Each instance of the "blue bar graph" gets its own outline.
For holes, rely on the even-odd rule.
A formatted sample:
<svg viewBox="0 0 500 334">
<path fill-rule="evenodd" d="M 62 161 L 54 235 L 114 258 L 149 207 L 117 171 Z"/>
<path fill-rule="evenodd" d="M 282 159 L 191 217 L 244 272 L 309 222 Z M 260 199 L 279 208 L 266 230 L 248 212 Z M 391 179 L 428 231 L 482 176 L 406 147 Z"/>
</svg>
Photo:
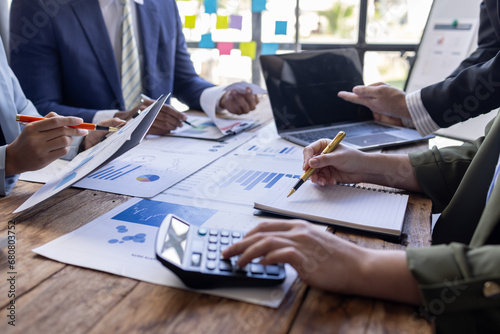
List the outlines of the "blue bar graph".
<svg viewBox="0 0 500 334">
<path fill-rule="evenodd" d="M 249 191 L 256 187 L 257 185 L 262 184 L 268 189 L 273 187 L 280 179 L 284 177 L 291 178 L 300 178 L 300 175 L 296 175 L 273 172 L 258 171 L 252 170 L 239 169 L 234 171 L 225 179 L 220 182 L 220 188 L 226 188 L 232 185 L 237 185 L 243 187 L 243 190 Z"/>
<path fill-rule="evenodd" d="M 290 154 L 296 151 L 298 148 L 293 146 L 289 146 L 278 148 L 264 147 L 260 147 L 257 145 L 252 145 L 252 146 L 247 149 L 247 150 L 251 152 L 255 152 L 258 155 L 272 156 Z"/>
<path fill-rule="evenodd" d="M 112 181 L 117 179 L 142 167 L 142 165 L 136 166 L 134 167 L 133 165 L 129 164 L 120 168 L 116 168 L 115 166 L 108 167 L 90 175 L 86 178 L 105 180 L 110 180 Z"/>
</svg>

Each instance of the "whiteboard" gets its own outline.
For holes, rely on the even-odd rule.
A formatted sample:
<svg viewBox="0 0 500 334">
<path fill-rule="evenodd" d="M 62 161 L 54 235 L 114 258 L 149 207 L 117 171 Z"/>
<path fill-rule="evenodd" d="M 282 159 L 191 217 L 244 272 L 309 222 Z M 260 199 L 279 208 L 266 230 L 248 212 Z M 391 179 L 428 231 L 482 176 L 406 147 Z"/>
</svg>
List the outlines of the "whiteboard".
<svg viewBox="0 0 500 334">
<path fill-rule="evenodd" d="M 477 33 L 479 26 L 479 16 L 481 0 L 462 0 L 458 2 L 454 0 L 434 0 L 415 60 L 406 83 L 405 92 L 410 93 L 429 85 L 442 81 L 469 55 L 477 48 Z M 471 141 L 483 135 L 485 125 L 497 115 L 496 111 L 481 115 L 450 127 L 436 131 L 435 134 L 465 141 Z"/>
<path fill-rule="evenodd" d="M 462 60 L 469 56 L 471 52 L 475 50 L 477 46 L 477 32 L 479 24 L 479 12 L 481 0 L 461 0 L 459 5 L 455 0 L 434 0 L 422 38 L 417 53 L 416 58 L 406 83 L 405 92 L 410 93 L 429 85 L 436 83 L 445 79 L 460 64 Z"/>
</svg>

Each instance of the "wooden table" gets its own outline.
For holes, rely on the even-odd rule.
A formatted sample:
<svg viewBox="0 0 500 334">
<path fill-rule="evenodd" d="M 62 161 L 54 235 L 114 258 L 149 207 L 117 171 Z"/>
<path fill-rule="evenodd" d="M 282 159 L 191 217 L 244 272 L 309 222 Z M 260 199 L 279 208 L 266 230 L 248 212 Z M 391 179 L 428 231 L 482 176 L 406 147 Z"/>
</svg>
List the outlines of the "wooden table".
<svg viewBox="0 0 500 334">
<path fill-rule="evenodd" d="M 190 333 L 383 333 L 432 333 L 431 325 L 424 320 L 415 317 L 416 307 L 374 299 L 340 295 L 308 287 L 299 280 L 295 282 L 280 307 L 275 309 L 193 292 L 137 281 L 132 279 L 64 264 L 36 255 L 31 250 L 80 227 L 129 199 L 128 197 L 96 191 L 70 188 L 18 217 L 10 213 L 39 188 L 39 184 L 19 181 L 10 195 L 0 199 L 0 236 L 6 235 L 9 227 L 16 237 L 14 270 L 9 269 L 7 249 L 0 251 L 0 308 L 0 333 Z M 341 237 L 363 246 L 382 249 L 403 249 L 407 247 L 422 247 L 430 244 L 430 224 L 431 202 L 421 195 L 411 194 L 405 220 L 403 244 L 394 244 L 360 234 L 338 230 L 334 232 Z M 11 286 L 6 280 L 15 275 L 15 327 L 8 325 L 10 312 L 7 308 Z"/>
</svg>

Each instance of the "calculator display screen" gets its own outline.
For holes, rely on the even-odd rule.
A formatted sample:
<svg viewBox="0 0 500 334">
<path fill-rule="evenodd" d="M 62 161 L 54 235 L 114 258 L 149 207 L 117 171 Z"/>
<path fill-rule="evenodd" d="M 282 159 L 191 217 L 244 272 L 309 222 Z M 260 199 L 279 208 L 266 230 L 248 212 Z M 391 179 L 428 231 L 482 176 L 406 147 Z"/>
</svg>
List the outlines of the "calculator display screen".
<svg viewBox="0 0 500 334">
<path fill-rule="evenodd" d="M 189 229 L 189 225 L 188 225 L 174 217 L 171 220 L 170 225 L 166 234 L 161 254 L 163 258 L 171 262 L 180 266 L 182 263 L 184 255 L 186 248 L 187 238 Z"/>
</svg>

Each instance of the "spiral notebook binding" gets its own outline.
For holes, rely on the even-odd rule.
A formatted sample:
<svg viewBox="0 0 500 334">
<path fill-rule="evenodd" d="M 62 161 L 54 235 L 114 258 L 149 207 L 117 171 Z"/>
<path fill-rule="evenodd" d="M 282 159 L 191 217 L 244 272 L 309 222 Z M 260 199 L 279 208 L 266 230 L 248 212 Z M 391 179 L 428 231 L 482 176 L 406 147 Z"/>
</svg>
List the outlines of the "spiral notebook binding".
<svg viewBox="0 0 500 334">
<path fill-rule="evenodd" d="M 358 184 L 352 183 L 338 183 L 338 185 L 343 186 L 350 187 L 367 190 L 378 192 L 388 193 L 396 195 L 404 195 L 402 192 L 389 190 L 373 188 L 372 187 L 362 186 Z"/>
</svg>

